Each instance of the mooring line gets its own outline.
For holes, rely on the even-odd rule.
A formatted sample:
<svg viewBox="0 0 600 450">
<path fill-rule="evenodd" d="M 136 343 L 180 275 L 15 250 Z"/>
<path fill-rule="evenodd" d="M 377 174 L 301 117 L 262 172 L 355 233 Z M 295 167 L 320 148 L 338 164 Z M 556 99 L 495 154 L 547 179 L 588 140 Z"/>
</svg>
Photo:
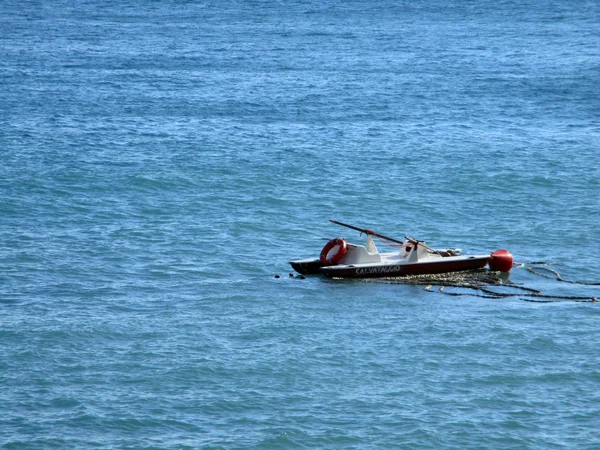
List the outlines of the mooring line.
<svg viewBox="0 0 600 450">
<path fill-rule="evenodd" d="M 533 268 L 531 267 L 527 267 L 528 271 L 539 276 L 550 279 L 555 279 L 559 281 L 572 284 L 594 286 L 600 286 L 600 283 L 585 282 L 579 281 L 567 280 L 562 277 L 558 272 L 552 269 L 545 267 L 537 267 Z M 544 270 L 553 274 L 554 277 L 538 272 L 537 270 Z"/>
<path fill-rule="evenodd" d="M 497 292 L 490 289 L 484 284 L 480 285 L 476 284 L 444 283 L 440 285 L 436 283 L 436 285 L 440 286 L 438 292 L 446 295 L 457 296 L 475 296 L 485 298 L 496 299 L 512 297 L 516 297 L 525 300 L 523 297 L 528 297 L 527 301 L 534 302 L 547 302 L 564 301 L 568 300 L 582 302 L 598 302 L 596 297 L 573 296 L 557 295 L 547 295 L 537 289 L 511 284 L 506 284 L 501 286 L 508 288 L 521 290 L 527 292 L 517 292 L 513 293 L 507 292 Z M 469 289 L 481 291 L 483 294 L 472 292 L 449 292 L 444 289 L 447 287 L 453 287 L 461 289 Z M 429 292 L 434 292 L 432 289 L 432 283 L 424 289 Z M 540 300 L 542 299 L 553 299 L 551 300 Z"/>
<path fill-rule="evenodd" d="M 364 280 L 370 282 L 392 284 L 401 284 L 424 285 L 427 292 L 437 292 L 452 296 L 474 296 L 483 298 L 496 299 L 514 297 L 533 302 L 547 303 L 561 301 L 596 302 L 596 297 L 546 295 L 541 290 L 511 283 L 505 283 L 499 277 L 482 272 L 465 272 L 459 273 L 432 275 L 418 275 L 399 278 L 382 278 Z M 492 289 L 497 287 L 517 290 L 520 292 L 498 292 Z M 455 292 L 447 291 L 446 288 L 467 289 L 471 292 Z M 545 268 L 559 278 L 558 272 Z M 547 278 L 553 278 L 543 274 L 538 274 Z M 433 286 L 438 287 L 437 291 L 433 291 Z M 538 263 L 542 265 L 551 263 Z"/>
<path fill-rule="evenodd" d="M 447 292 L 444 288 L 448 286 L 440 286 L 438 292 L 446 295 L 455 296 L 475 296 L 485 298 L 496 299 L 512 297 L 530 297 L 525 301 L 545 303 L 568 300 L 582 302 L 597 302 L 597 297 L 592 297 L 572 296 L 544 295 L 541 291 L 516 285 L 506 285 L 504 286 L 531 291 L 531 294 L 521 293 L 500 293 L 492 291 L 482 286 L 462 285 L 456 285 L 452 287 L 480 290 L 488 295 L 473 293 Z M 431 284 L 424 289 L 429 292 L 433 292 Z M 533 298 L 538 299 L 555 299 L 553 300 L 533 300 Z"/>
</svg>

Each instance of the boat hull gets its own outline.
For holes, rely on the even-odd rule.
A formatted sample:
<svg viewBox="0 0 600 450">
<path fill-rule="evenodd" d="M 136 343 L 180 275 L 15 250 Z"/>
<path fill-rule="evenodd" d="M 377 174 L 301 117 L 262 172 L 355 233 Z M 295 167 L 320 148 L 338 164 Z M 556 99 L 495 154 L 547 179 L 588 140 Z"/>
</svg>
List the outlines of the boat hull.
<svg viewBox="0 0 600 450">
<path fill-rule="evenodd" d="M 322 267 L 317 271 L 330 278 L 366 278 L 389 277 L 398 277 L 414 275 L 446 273 L 481 269 L 485 267 L 489 260 L 489 256 L 484 255 L 482 256 L 458 257 L 443 258 L 435 261 L 426 261 L 413 263 L 395 264 L 357 265 L 343 265 Z"/>
<path fill-rule="evenodd" d="M 322 265 L 319 258 L 315 258 L 313 259 L 307 259 L 292 261 L 290 263 L 293 269 L 297 272 L 304 275 L 308 275 L 317 274 L 321 273 L 320 269 Z"/>
</svg>

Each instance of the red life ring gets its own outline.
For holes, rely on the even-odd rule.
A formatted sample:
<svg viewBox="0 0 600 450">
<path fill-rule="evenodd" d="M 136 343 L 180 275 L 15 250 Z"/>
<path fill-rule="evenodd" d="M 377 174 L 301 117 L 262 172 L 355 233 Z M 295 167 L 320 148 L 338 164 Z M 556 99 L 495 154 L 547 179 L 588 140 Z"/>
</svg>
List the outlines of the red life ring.
<svg viewBox="0 0 600 450">
<path fill-rule="evenodd" d="M 320 255 L 320 262 L 324 265 L 335 265 L 339 263 L 347 251 L 347 245 L 346 241 L 342 238 L 336 238 L 329 241 L 323 248 Z M 336 251 L 333 255 L 329 256 L 330 253 L 336 246 L 340 248 Z"/>
</svg>

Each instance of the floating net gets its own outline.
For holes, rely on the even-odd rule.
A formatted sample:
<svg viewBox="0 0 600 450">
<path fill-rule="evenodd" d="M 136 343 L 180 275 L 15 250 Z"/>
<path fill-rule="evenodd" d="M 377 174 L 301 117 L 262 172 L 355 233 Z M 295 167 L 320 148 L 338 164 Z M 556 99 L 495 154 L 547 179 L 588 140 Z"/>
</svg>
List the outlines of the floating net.
<svg viewBox="0 0 600 450">
<path fill-rule="evenodd" d="M 481 270 L 482 271 L 458 272 L 441 274 L 417 275 L 402 277 L 365 279 L 364 281 L 377 283 L 415 285 L 424 285 L 427 292 L 437 292 L 453 296 L 475 296 L 494 299 L 510 297 L 516 297 L 525 301 L 536 302 L 574 301 L 581 302 L 597 302 L 596 296 L 584 296 L 554 295 L 546 294 L 540 290 L 511 282 L 505 274 Z M 556 271 L 548 267 L 549 263 L 536 262 L 516 264 L 516 268 L 523 268 L 535 275 L 565 283 L 587 286 L 600 286 L 600 283 L 576 281 L 565 279 Z"/>
</svg>

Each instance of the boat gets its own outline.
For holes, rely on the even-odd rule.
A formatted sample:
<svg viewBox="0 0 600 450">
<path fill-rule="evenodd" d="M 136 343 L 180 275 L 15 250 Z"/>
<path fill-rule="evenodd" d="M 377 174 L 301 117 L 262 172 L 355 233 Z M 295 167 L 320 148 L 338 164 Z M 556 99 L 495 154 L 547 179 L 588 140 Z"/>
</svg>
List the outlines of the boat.
<svg viewBox="0 0 600 450">
<path fill-rule="evenodd" d="M 425 242 L 407 236 L 401 241 L 371 231 L 333 220 L 329 220 L 334 223 L 366 234 L 366 245 L 351 244 L 342 238 L 331 239 L 324 246 L 318 258 L 313 258 L 290 261 L 292 268 L 301 275 L 321 274 L 331 278 L 355 278 L 400 277 L 415 275 L 436 274 L 484 269 L 487 265 L 490 271 L 509 272 L 513 265 L 513 256 L 505 249 L 496 250 L 490 254 L 462 255 L 460 249 L 433 250 Z M 396 244 L 394 251 L 380 253 L 372 237 L 377 237 L 389 245 Z"/>
</svg>

